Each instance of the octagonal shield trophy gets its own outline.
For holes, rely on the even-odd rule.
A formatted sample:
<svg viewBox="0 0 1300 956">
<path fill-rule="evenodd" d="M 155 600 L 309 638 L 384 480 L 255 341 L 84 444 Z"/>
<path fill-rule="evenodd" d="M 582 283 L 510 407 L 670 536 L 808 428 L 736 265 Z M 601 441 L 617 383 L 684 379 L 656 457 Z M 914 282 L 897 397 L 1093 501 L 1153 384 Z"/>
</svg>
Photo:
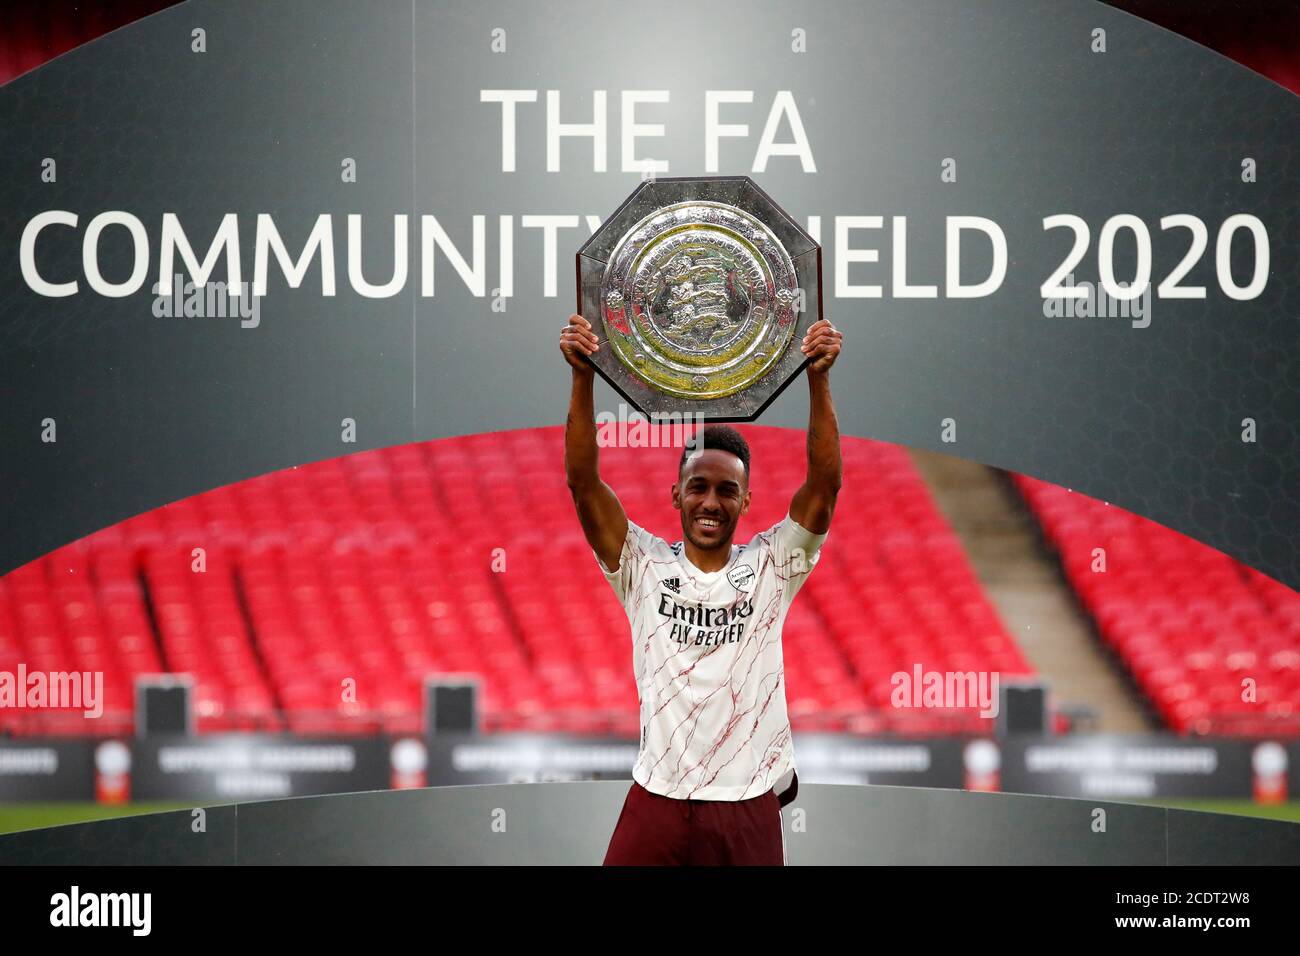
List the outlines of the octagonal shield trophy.
<svg viewBox="0 0 1300 956">
<path fill-rule="evenodd" d="M 703 422 L 752 422 L 808 364 L 799 346 L 807 329 L 821 317 L 821 246 L 747 176 L 663 178 L 643 182 L 577 252 L 578 310 L 593 326 L 603 347 L 588 359 L 600 375 L 634 407 L 650 419 L 687 418 Z"/>
</svg>

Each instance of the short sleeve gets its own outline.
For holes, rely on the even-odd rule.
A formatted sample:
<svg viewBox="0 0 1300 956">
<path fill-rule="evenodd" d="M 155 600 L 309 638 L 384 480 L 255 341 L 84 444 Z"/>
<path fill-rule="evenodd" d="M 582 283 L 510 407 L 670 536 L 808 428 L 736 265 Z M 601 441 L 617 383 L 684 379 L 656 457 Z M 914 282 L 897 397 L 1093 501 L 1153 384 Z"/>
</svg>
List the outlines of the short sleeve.
<svg viewBox="0 0 1300 956">
<path fill-rule="evenodd" d="M 771 544 L 773 556 L 779 578 L 787 582 L 784 594 L 787 603 L 794 597 L 820 558 L 820 550 L 829 533 L 814 534 L 800 525 L 788 514 L 772 529 Z"/>
<path fill-rule="evenodd" d="M 648 532 L 629 519 L 627 533 L 625 537 L 617 569 L 611 573 L 593 549 L 593 555 L 602 573 L 621 603 L 626 606 L 628 597 L 643 575 L 654 537 Z"/>
</svg>

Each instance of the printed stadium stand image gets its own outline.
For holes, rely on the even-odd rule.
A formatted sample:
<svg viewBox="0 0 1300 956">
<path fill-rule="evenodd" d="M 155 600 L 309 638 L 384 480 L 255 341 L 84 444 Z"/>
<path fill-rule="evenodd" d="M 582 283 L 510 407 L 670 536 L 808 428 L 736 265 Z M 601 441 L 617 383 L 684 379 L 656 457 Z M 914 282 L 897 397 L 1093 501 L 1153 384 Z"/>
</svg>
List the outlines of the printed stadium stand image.
<svg viewBox="0 0 1300 956">
<path fill-rule="evenodd" d="M 0 578 L 0 669 L 104 671 L 105 717 L 0 710 L 0 726 L 16 736 L 45 733 L 111 735 L 132 733 L 135 678 L 160 671 L 193 674 L 197 731 L 286 731 L 296 733 L 419 732 L 423 679 L 430 673 L 473 673 L 482 680 L 482 729 L 637 734 L 638 714 L 623 612 L 601 575 L 576 521 L 561 467 L 561 427 L 465 437 L 366 452 L 270 474 L 174 503 L 115 525 Z M 984 594 L 949 527 L 905 450 L 879 441 L 843 440 L 845 480 L 836 527 L 801 600 L 793 604 L 784 632 L 789 706 L 795 730 L 985 733 L 975 710 L 902 714 L 890 706 L 890 675 L 901 670 L 998 671 L 1006 677 L 1033 673 Z M 631 517 L 657 534 L 681 536 L 667 490 L 682 448 L 603 449 L 601 468 Z M 803 475 L 803 432 L 753 426 L 747 429 L 761 485 L 737 541 L 778 522 Z M 355 680 L 356 701 L 339 703 L 340 683 Z"/>
</svg>

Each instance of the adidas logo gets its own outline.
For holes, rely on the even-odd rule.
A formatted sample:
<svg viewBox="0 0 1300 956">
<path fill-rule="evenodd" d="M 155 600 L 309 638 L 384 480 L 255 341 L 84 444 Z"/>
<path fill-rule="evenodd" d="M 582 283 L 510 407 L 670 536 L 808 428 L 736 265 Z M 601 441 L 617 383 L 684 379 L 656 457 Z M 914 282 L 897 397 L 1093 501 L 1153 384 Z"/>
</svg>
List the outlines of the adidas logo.
<svg viewBox="0 0 1300 956">
<path fill-rule="evenodd" d="M 674 577 L 663 580 L 663 582 L 666 587 L 675 593 L 680 595 L 680 577 Z"/>
</svg>

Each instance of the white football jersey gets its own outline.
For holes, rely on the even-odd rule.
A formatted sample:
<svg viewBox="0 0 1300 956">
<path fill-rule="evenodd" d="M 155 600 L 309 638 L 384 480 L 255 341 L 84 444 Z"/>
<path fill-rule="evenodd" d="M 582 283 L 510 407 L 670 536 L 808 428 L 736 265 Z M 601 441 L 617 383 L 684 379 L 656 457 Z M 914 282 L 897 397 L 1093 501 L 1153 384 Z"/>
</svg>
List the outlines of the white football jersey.
<svg viewBox="0 0 1300 956">
<path fill-rule="evenodd" d="M 732 545 L 730 561 L 719 572 L 703 573 L 687 559 L 682 541 L 672 545 L 630 521 L 617 570 L 611 573 L 597 555 L 596 561 L 622 603 L 630 621 L 633 643 L 633 664 L 640 702 L 641 741 L 632 776 L 650 792 L 681 799 L 740 800 L 762 795 L 795 768 L 784 682 L 781 631 L 789 606 L 818 559 L 826 534 L 814 535 L 787 516 L 743 545 Z"/>
</svg>

